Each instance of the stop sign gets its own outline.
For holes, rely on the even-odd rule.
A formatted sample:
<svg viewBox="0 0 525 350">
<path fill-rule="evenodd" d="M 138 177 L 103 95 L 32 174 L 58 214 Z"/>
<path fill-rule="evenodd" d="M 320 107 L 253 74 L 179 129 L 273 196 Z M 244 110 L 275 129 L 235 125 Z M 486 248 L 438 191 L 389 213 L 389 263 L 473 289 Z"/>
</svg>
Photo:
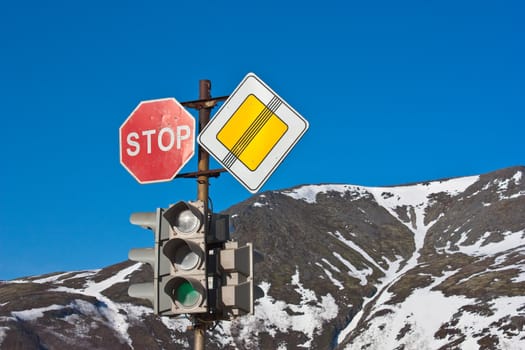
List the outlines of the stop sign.
<svg viewBox="0 0 525 350">
<path fill-rule="evenodd" d="M 191 158 L 194 154 L 195 134 L 195 121 L 191 114 L 177 101 L 173 98 L 155 100 L 142 101 L 122 124 L 119 130 L 120 162 L 135 178 L 141 184 L 166 181 L 172 180 L 175 176 Z"/>
</svg>

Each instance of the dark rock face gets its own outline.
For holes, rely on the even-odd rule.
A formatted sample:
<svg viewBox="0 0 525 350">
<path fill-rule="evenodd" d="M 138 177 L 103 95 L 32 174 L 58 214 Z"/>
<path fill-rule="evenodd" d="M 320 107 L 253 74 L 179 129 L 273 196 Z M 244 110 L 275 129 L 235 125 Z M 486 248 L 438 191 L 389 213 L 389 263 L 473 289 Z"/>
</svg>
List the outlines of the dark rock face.
<svg viewBox="0 0 525 350">
<path fill-rule="evenodd" d="M 234 237 L 242 243 L 251 242 L 266 258 L 256 266 L 256 282 L 265 292 L 265 296 L 257 301 L 255 315 L 220 323 L 207 335 L 207 348 L 272 349 L 310 348 L 315 349 L 374 349 L 525 348 L 525 167 L 514 167 L 483 175 L 393 187 L 371 188 L 348 185 L 310 185 L 259 194 L 228 209 L 235 227 Z M 56 273 L 0 283 L 0 349 L 173 349 L 190 348 L 193 343 L 192 332 L 186 329 L 192 324 L 185 318 L 160 318 L 152 315 L 149 302 L 131 298 L 127 294 L 128 281 L 139 282 L 152 277 L 149 266 L 124 262 L 100 270 Z"/>
</svg>

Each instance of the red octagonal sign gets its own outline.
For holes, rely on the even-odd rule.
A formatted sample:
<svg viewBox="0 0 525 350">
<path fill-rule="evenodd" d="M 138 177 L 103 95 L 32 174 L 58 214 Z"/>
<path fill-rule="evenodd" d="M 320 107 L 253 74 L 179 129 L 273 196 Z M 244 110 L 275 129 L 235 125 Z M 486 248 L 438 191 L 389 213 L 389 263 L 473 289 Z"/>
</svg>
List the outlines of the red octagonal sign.
<svg viewBox="0 0 525 350">
<path fill-rule="evenodd" d="M 192 115 L 177 101 L 173 98 L 155 100 L 142 101 L 119 128 L 120 162 L 135 178 L 140 184 L 168 181 L 172 180 L 175 176 L 191 158 L 194 154 L 195 134 L 195 121 Z"/>
</svg>

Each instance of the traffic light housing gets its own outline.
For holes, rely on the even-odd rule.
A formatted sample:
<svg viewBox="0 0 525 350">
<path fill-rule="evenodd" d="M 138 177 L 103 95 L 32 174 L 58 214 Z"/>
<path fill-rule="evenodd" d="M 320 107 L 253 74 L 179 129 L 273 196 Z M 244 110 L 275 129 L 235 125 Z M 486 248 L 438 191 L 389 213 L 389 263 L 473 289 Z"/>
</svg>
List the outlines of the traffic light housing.
<svg viewBox="0 0 525 350">
<path fill-rule="evenodd" d="M 164 209 L 158 207 L 155 212 L 143 212 L 133 213 L 130 217 L 130 222 L 145 229 L 153 230 L 154 236 L 154 247 L 150 248 L 137 248 L 130 250 L 128 256 L 130 260 L 149 264 L 153 271 L 152 282 L 131 284 L 128 289 L 128 295 L 132 297 L 147 299 L 152 303 L 154 314 L 164 316 L 168 316 L 173 314 L 171 310 L 171 298 L 163 291 L 170 275 L 170 262 L 161 252 L 162 248 L 169 238 L 169 224 L 163 216 Z"/>
<path fill-rule="evenodd" d="M 262 255 L 255 251 L 251 243 L 239 247 L 238 242 L 230 240 L 230 215 L 209 213 L 203 201 L 180 201 L 167 209 L 159 208 L 154 212 L 133 213 L 130 218 L 130 223 L 154 231 L 154 248 L 138 248 L 130 250 L 128 259 L 149 264 L 153 271 L 152 282 L 130 284 L 128 291 L 129 296 L 151 300 L 154 314 L 164 316 L 171 316 L 183 314 L 199 314 L 207 318 L 228 320 L 238 316 L 254 313 L 254 300 L 264 295 L 263 291 L 254 284 L 253 275 L 254 263 L 262 260 Z"/>
<path fill-rule="evenodd" d="M 247 314 L 254 314 L 254 301 L 264 295 L 262 289 L 254 285 L 253 273 L 254 263 L 262 261 L 262 255 L 254 250 L 252 244 L 248 243 L 244 246 L 240 247 L 236 241 L 225 242 L 224 248 L 220 250 L 219 259 L 219 266 L 222 277 L 222 284 L 220 292 L 220 307 L 226 319 Z"/>
<path fill-rule="evenodd" d="M 206 263 L 207 259 L 206 235 L 208 223 L 208 213 L 202 201 L 187 202 L 181 201 L 172 206 L 163 213 L 164 218 L 168 223 L 169 229 L 169 239 L 162 249 L 162 254 L 168 259 L 170 268 L 170 276 L 164 287 L 164 291 L 171 300 L 171 310 L 173 314 L 185 314 L 206 313 L 208 309 L 208 287 Z"/>
</svg>

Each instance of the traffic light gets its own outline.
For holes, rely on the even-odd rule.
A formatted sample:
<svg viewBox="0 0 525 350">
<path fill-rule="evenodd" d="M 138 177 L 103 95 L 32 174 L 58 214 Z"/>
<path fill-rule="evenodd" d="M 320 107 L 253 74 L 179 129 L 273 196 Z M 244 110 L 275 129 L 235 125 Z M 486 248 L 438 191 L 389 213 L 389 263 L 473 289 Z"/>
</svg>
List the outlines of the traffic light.
<svg viewBox="0 0 525 350">
<path fill-rule="evenodd" d="M 158 207 L 155 212 L 143 212 L 133 213 L 130 217 L 130 222 L 143 228 L 154 231 L 154 248 L 137 248 L 130 250 L 128 255 L 130 260 L 149 264 L 152 268 L 153 272 L 153 281 L 144 283 L 131 284 L 128 289 L 129 296 L 138 298 L 147 299 L 152 303 L 154 314 L 158 315 L 167 316 L 172 315 L 171 306 L 171 298 L 163 291 L 170 275 L 170 262 L 161 252 L 163 245 L 169 240 L 169 225 L 167 221 L 163 216 L 164 209 Z"/>
<path fill-rule="evenodd" d="M 245 246 L 239 247 L 236 241 L 225 242 L 224 248 L 219 252 L 219 267 L 222 274 L 222 284 L 220 294 L 220 306 L 226 318 L 254 313 L 254 300 L 263 296 L 264 292 L 258 287 L 254 285 L 253 274 L 254 263 L 262 260 L 262 255 L 255 251 L 251 243 L 247 243 Z"/>
<path fill-rule="evenodd" d="M 213 319 L 229 319 L 242 315 L 254 313 L 254 300 L 264 295 L 263 291 L 254 285 L 253 274 L 254 263 L 262 260 L 262 256 L 254 250 L 251 242 L 240 248 L 238 242 L 230 240 L 230 215 L 209 213 L 203 201 L 180 201 L 167 209 L 159 208 L 154 212 L 133 213 L 130 218 L 131 223 L 154 232 L 155 243 L 153 248 L 138 248 L 130 250 L 128 259 L 150 264 L 153 271 L 153 282 L 139 283 L 130 285 L 128 291 L 129 296 L 151 300 L 155 315 L 168 316 L 184 314 L 206 314 Z"/>
<path fill-rule="evenodd" d="M 206 235 L 208 223 L 207 211 L 202 201 L 187 202 L 181 201 L 172 206 L 164 212 L 163 216 L 170 228 L 169 239 L 162 249 L 162 254 L 170 261 L 170 277 L 164 287 L 164 291 L 171 300 L 171 309 L 173 314 L 185 314 L 206 313 L 208 309 L 208 290 L 206 268 L 206 258 L 207 254 L 206 241 Z"/>
</svg>

